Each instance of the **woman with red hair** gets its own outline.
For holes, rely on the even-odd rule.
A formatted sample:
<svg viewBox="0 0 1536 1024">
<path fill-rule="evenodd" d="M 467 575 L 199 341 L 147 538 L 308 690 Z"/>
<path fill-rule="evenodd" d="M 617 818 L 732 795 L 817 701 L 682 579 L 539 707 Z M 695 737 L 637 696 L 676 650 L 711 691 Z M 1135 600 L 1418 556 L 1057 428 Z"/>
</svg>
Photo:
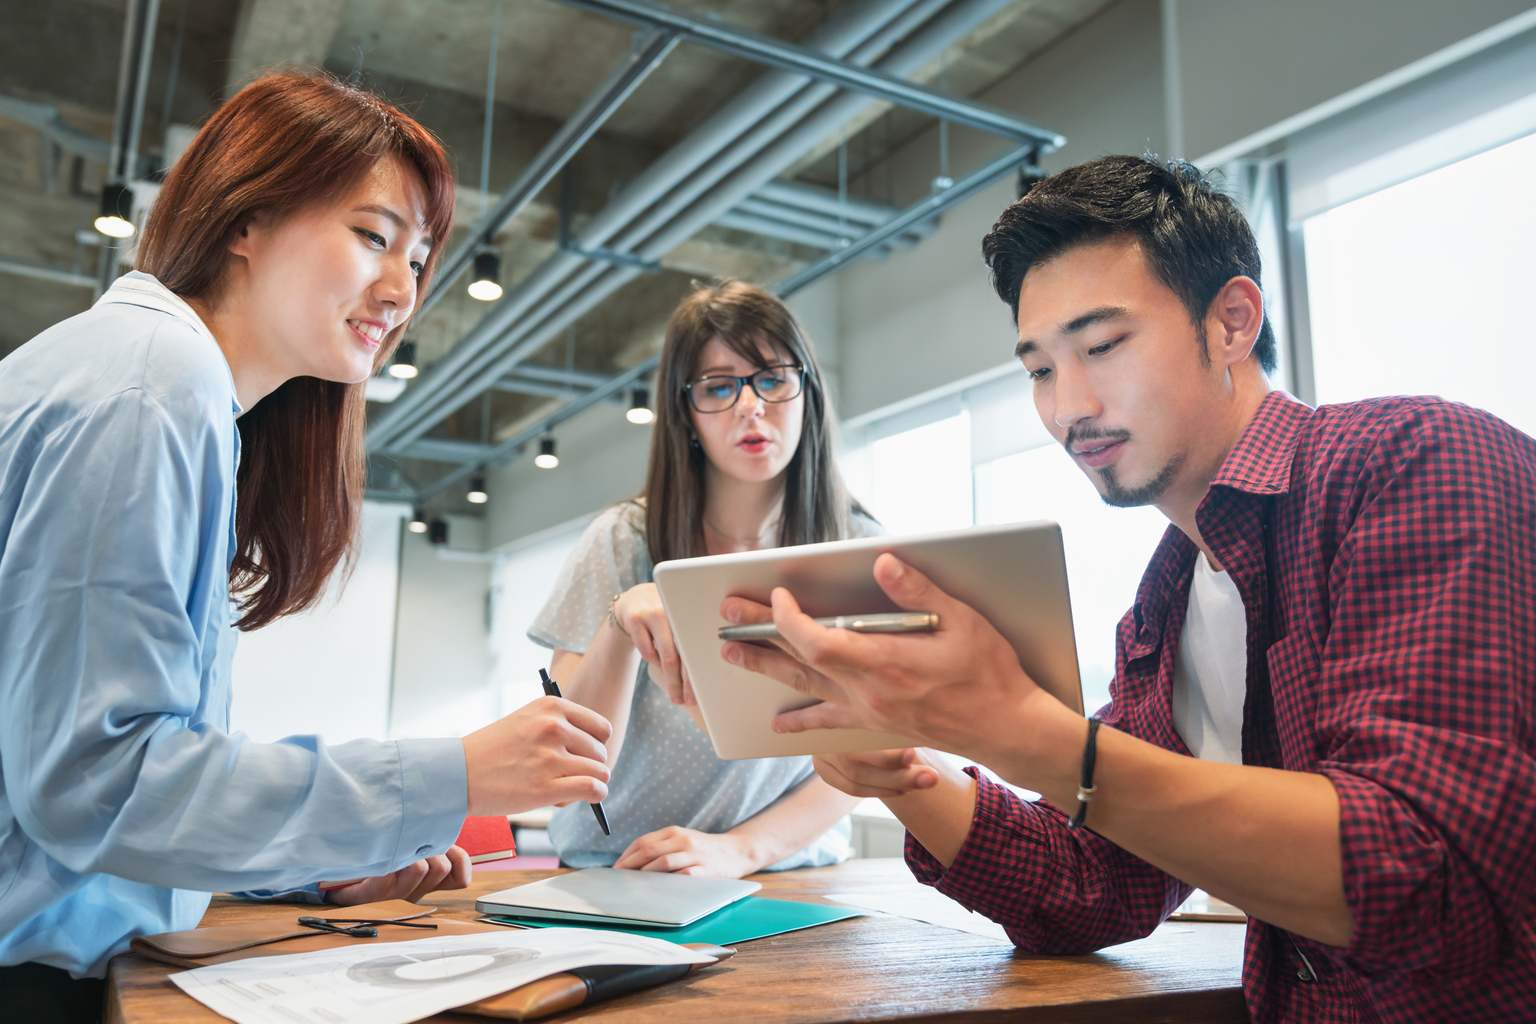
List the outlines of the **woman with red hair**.
<svg viewBox="0 0 1536 1024">
<path fill-rule="evenodd" d="M 249 85 L 212 117 L 166 180 L 144 231 L 135 271 L 119 279 L 90 310 L 47 330 L 0 363 L 0 1005 L 27 1021 L 96 1019 L 107 961 L 137 935 L 195 927 L 213 891 L 298 892 L 318 902 L 320 878 L 366 878 L 324 895 L 344 904 L 407 897 L 468 882 L 468 858 L 452 844 L 465 818 L 605 796 L 607 721 L 579 705 L 547 697 L 462 740 L 358 741 L 329 748 L 315 735 L 261 745 L 227 733 L 235 634 L 312 606 L 353 549 L 364 481 L 364 383 L 398 345 L 451 225 L 453 180 L 441 146 L 405 113 L 325 76 L 271 75 Z"/>
</svg>

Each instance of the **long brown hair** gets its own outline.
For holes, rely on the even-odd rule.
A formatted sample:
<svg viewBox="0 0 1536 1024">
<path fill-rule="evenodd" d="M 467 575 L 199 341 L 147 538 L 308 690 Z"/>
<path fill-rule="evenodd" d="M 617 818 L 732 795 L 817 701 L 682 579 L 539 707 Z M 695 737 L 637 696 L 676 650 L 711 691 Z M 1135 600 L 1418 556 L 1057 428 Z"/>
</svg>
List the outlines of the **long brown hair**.
<svg viewBox="0 0 1536 1024">
<path fill-rule="evenodd" d="M 258 211 L 279 220 L 315 205 L 336 201 L 358 185 L 380 159 L 393 158 L 419 173 L 426 195 L 425 218 L 433 243 L 417 292 L 418 304 L 452 223 L 454 182 L 443 148 L 424 128 L 397 108 L 325 75 L 275 74 L 257 79 L 229 100 L 200 130 L 162 186 L 144 230 L 135 265 L 180 296 L 216 300 L 230 255 L 227 247 Z M 313 605 L 323 595 L 329 577 L 354 551 L 366 478 L 364 384 L 346 384 L 299 376 L 280 386 L 237 420 L 243 449 L 237 476 L 236 549 L 230 568 L 230 590 L 241 602 L 240 629 L 250 630 Z M 390 332 L 375 354 L 375 371 L 390 358 L 407 328 L 404 323 Z"/>
<path fill-rule="evenodd" d="M 727 279 L 694 291 L 680 303 L 668 321 L 657 379 L 656 417 L 645 489 L 645 528 L 649 552 L 654 563 L 706 553 L 702 527 L 705 495 L 705 452 L 692 439 L 691 414 L 685 391 L 704 347 L 714 338 L 759 367 L 767 366 L 759 346 L 764 343 L 786 360 L 803 367 L 803 421 L 798 449 L 784 472 L 783 511 L 778 534 L 779 546 L 843 539 L 850 535 L 852 513 L 867 515 L 849 496 L 833 459 L 834 420 L 822 373 L 812 348 L 791 312 L 779 299 L 748 283 Z"/>
</svg>

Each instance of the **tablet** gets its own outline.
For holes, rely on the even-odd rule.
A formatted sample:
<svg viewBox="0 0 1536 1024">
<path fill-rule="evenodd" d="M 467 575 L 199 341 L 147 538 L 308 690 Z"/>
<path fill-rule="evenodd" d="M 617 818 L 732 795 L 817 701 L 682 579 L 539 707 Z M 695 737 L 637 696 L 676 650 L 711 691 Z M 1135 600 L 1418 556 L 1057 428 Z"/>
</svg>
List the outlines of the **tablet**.
<svg viewBox="0 0 1536 1024">
<path fill-rule="evenodd" d="M 717 629 L 728 624 L 718 611 L 726 596 L 739 596 L 766 603 L 774 586 L 788 587 L 807 614 L 816 617 L 897 611 L 872 578 L 877 555 L 888 550 L 929 577 L 943 590 L 979 611 L 1009 642 L 1026 672 L 1042 687 L 1081 715 L 1082 700 L 1061 534 L 1056 523 L 1044 521 L 902 537 L 876 537 L 663 562 L 655 568 L 654 578 L 717 755 L 726 759 L 860 751 L 914 745 L 908 738 L 865 730 L 835 729 L 780 735 L 769 725 L 776 714 L 809 704 L 807 697 L 784 685 L 724 661 Z"/>
<path fill-rule="evenodd" d="M 672 873 L 602 868 L 589 868 L 558 875 L 484 896 L 476 900 L 476 909 L 482 914 L 600 924 L 652 927 L 682 927 L 760 890 L 760 883 L 733 879 L 706 878 Z"/>
</svg>

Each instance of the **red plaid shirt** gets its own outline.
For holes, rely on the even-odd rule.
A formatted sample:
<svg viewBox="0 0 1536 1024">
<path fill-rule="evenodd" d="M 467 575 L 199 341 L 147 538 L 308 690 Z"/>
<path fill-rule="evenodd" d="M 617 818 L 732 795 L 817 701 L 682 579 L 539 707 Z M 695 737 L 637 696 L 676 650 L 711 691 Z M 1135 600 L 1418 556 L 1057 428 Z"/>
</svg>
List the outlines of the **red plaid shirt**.
<svg viewBox="0 0 1536 1024">
<path fill-rule="evenodd" d="M 1536 441 L 1488 414 L 1434 398 L 1392 398 L 1311 409 L 1278 392 L 1269 396 L 1223 465 L 1197 512 L 1198 527 L 1239 588 L 1246 610 L 1248 655 L 1244 763 L 1327 775 L 1340 798 L 1343 885 L 1357 927 L 1348 948 L 1329 947 L 1252 920 L 1247 935 L 1243 985 L 1254 1021 L 1417 1022 L 1536 1020 L 1536 630 Z M 920 880 L 1002 923 L 1017 946 L 1044 953 L 1080 953 L 1145 936 L 1185 899 L 1191 888 L 1089 831 L 1068 829 L 1058 808 L 1026 801 L 983 779 L 970 835 L 948 871 L 908 836 L 906 859 Z M 1175 660 L 1197 548 L 1176 528 L 1169 528 L 1143 576 L 1133 607 L 1118 625 L 1116 671 L 1105 722 L 1166 749 L 1189 754 L 1174 727 L 1170 703 Z"/>
</svg>

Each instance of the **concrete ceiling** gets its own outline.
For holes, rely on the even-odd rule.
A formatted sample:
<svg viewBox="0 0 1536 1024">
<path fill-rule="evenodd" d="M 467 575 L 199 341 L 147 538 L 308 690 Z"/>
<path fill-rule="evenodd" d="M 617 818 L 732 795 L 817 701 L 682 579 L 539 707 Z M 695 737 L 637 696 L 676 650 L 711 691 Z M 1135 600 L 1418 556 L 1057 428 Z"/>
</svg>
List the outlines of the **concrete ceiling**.
<svg viewBox="0 0 1536 1024">
<path fill-rule="evenodd" d="M 498 0 L 162 0 L 144 130 L 145 150 L 159 149 L 171 52 L 181 18 L 183 40 L 169 122 L 196 125 L 233 89 L 270 67 L 320 65 L 343 77 L 358 71 L 363 84 L 406 107 L 444 141 L 459 168 L 461 225 L 478 214 L 482 121 L 493 11 Z M 633 27 L 545 0 L 501 0 L 490 180 L 492 202 L 630 48 Z M 765 282 L 778 280 L 823 254 L 807 245 L 713 225 L 667 254 L 661 272 L 629 283 L 534 357 L 533 363 L 563 368 L 572 337 L 575 368 L 607 373 L 642 361 L 655 350 L 666 314 L 693 278 L 725 274 Z M 68 124 L 99 138 L 110 137 L 124 0 L 59 0 L 30 4 L 0 3 L 0 94 L 53 104 Z M 684 42 L 643 84 L 572 163 L 577 227 L 662 153 L 763 72 L 756 64 Z M 97 249 L 78 240 L 93 213 L 103 167 L 67 158 L 51 170 L 39 131 L 0 115 L 0 258 L 95 274 Z M 979 92 L 1102 8 L 1109 0 L 1016 0 L 912 77 L 966 96 Z M 932 126 L 932 119 L 875 103 L 846 128 L 853 191 L 887 203 L 911 200 L 888 194 L 878 170 L 886 156 Z M 90 305 L 90 289 L 0 272 L 0 357 L 45 327 Z M 675 0 L 673 6 L 781 39 L 801 41 L 851 0 Z M 499 393 L 470 403 L 431 432 L 435 440 L 472 441 L 509 436 L 548 406 L 547 396 Z M 527 274 L 556 249 L 558 195 L 553 185 L 499 233 L 504 285 Z M 488 307 L 452 293 L 413 330 L 423 364 L 430 364 L 451 349 Z M 808 152 L 785 177 L 836 186 L 836 135 Z M 444 467 L 403 461 L 409 475 L 430 478 Z"/>
</svg>

